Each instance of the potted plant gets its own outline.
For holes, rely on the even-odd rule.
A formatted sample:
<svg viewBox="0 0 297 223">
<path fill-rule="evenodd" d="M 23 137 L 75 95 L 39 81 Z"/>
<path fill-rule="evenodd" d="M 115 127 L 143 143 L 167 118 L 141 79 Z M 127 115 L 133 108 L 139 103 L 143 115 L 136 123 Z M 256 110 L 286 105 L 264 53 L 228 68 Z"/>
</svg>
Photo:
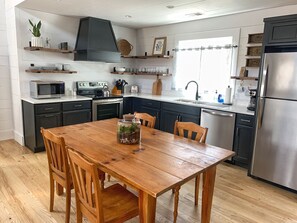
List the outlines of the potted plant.
<svg viewBox="0 0 297 223">
<path fill-rule="evenodd" d="M 33 24 L 33 23 L 29 18 L 29 22 L 32 27 L 32 29 L 29 29 L 30 31 L 33 35 L 31 38 L 31 46 L 36 47 L 43 47 L 43 43 L 40 31 L 41 27 L 41 22 L 40 20 L 37 24 Z"/>
</svg>

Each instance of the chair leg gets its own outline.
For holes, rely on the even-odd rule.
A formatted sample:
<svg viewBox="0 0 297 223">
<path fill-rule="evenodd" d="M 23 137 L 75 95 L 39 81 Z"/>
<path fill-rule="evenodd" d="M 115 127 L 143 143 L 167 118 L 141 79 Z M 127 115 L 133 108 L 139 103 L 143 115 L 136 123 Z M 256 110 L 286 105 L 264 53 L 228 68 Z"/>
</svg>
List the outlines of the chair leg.
<svg viewBox="0 0 297 223">
<path fill-rule="evenodd" d="M 111 177 L 108 173 L 107 178 L 109 183 L 111 179 Z"/>
<path fill-rule="evenodd" d="M 51 212 L 53 211 L 54 199 L 54 181 L 52 177 L 50 175 L 50 204 L 49 211 Z"/>
<path fill-rule="evenodd" d="M 69 184 L 66 189 L 66 214 L 65 223 L 69 223 L 70 219 L 70 213 L 71 197 L 71 189 Z"/>
<path fill-rule="evenodd" d="M 180 186 L 176 186 L 178 187 L 174 188 L 175 199 L 174 200 L 174 221 L 172 222 L 176 223 L 178 214 L 178 210 L 179 194 Z"/>
<path fill-rule="evenodd" d="M 76 212 L 76 216 L 77 220 L 76 222 L 78 223 L 82 223 L 82 214 L 80 209 L 81 208 L 77 208 Z M 76 202 L 77 206 L 78 207 L 79 204 L 77 203 Z"/>
<path fill-rule="evenodd" d="M 198 204 L 199 190 L 200 176 L 200 174 L 196 176 L 195 183 L 195 206 L 199 205 Z"/>
</svg>

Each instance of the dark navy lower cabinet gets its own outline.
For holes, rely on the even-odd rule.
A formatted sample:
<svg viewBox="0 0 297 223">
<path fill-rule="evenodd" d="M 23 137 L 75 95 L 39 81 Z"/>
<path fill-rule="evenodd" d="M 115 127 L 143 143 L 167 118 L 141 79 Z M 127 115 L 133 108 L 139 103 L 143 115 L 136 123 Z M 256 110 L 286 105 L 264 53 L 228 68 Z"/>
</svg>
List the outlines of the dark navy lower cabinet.
<svg viewBox="0 0 297 223">
<path fill-rule="evenodd" d="M 201 110 L 199 107 L 183 105 L 179 104 L 163 102 L 161 108 L 162 106 L 161 113 L 161 122 L 160 129 L 167 132 L 172 133 L 174 132 L 174 125 L 176 120 L 184 122 L 193 122 L 199 124 L 200 124 L 200 114 Z"/>
<path fill-rule="evenodd" d="M 153 100 L 138 98 L 134 98 L 133 101 L 133 112 L 147 113 L 151 115 L 156 117 L 155 127 L 156 129 L 160 129 L 160 114 L 161 102 Z"/>
<path fill-rule="evenodd" d="M 41 127 L 45 128 L 50 128 L 57 127 L 65 125 L 77 124 L 91 121 L 91 101 L 81 101 L 57 103 L 33 104 L 23 100 L 22 105 L 24 136 L 25 146 L 32 150 L 33 152 L 37 152 L 44 151 L 44 145 L 42 136 L 40 132 Z"/>
<path fill-rule="evenodd" d="M 235 133 L 234 142 L 234 149 L 235 155 L 233 158 L 234 163 L 237 165 L 247 168 L 249 164 L 253 147 L 254 129 L 254 117 L 249 115 L 237 114 L 236 121 Z"/>
</svg>

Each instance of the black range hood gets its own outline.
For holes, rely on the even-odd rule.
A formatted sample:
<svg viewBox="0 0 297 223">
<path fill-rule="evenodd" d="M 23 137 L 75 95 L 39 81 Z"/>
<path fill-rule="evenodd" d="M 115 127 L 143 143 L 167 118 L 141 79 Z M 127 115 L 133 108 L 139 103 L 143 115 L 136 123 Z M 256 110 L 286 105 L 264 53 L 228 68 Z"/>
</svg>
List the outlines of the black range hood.
<svg viewBox="0 0 297 223">
<path fill-rule="evenodd" d="M 116 63 L 121 62 L 120 53 L 117 46 L 115 37 L 112 26 L 110 21 L 91 17 L 88 17 L 80 19 L 80 23 L 78 32 L 77 37 L 75 49 L 74 60 L 79 61 L 98 61 L 110 63 Z"/>
</svg>

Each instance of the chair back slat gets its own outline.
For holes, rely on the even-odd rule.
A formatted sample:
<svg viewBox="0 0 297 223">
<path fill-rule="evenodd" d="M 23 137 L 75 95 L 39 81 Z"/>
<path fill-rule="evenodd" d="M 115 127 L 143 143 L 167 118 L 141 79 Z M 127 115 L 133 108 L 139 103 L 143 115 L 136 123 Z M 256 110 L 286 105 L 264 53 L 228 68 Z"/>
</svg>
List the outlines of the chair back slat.
<svg viewBox="0 0 297 223">
<path fill-rule="evenodd" d="M 177 135 L 191 139 L 195 140 L 201 143 L 205 143 L 208 130 L 208 128 L 204 128 L 195 123 L 191 122 L 182 122 L 176 121 L 175 123 L 174 130 L 174 134 Z M 195 139 L 194 137 L 195 135 Z"/>
<path fill-rule="evenodd" d="M 67 177 L 67 173 L 69 172 L 69 168 L 66 151 L 65 146 L 65 142 L 63 137 L 57 137 L 50 132 L 50 131 L 43 129 L 41 129 L 41 133 L 42 133 L 45 146 L 47 154 L 49 165 L 52 171 L 54 172 L 59 176 L 64 179 Z"/>
<path fill-rule="evenodd" d="M 155 126 L 156 117 L 154 116 L 152 116 L 146 113 L 138 113 L 136 112 L 134 113 L 135 117 L 136 118 L 140 120 L 142 125 L 145 126 L 152 128 L 156 127 Z"/>
<path fill-rule="evenodd" d="M 68 148 L 69 159 L 70 161 L 70 165 L 73 177 L 74 184 L 76 192 L 76 199 L 79 199 L 79 203 L 83 206 L 80 208 L 83 214 L 90 216 L 90 214 L 95 218 L 102 219 L 97 222 L 103 222 L 103 212 L 101 196 L 101 190 L 98 170 L 95 164 L 90 162 L 86 159 L 76 152 Z"/>
</svg>

